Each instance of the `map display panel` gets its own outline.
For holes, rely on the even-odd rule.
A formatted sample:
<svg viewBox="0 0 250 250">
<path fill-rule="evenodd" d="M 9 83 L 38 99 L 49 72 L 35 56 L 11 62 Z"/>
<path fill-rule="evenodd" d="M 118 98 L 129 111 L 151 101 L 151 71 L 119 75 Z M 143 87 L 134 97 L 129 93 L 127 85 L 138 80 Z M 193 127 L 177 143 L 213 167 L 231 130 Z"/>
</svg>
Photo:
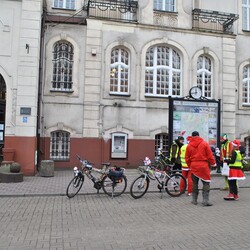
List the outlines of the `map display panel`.
<svg viewBox="0 0 250 250">
<path fill-rule="evenodd" d="M 205 140 L 212 146 L 216 147 L 217 143 L 218 125 L 218 106 L 219 106 L 217 102 L 209 102 L 205 101 L 203 102 L 199 102 L 187 100 L 173 100 L 173 139 L 175 139 L 181 135 L 185 138 L 185 144 L 186 142 L 186 137 L 191 135 L 193 131 L 198 131 L 201 137 Z"/>
</svg>

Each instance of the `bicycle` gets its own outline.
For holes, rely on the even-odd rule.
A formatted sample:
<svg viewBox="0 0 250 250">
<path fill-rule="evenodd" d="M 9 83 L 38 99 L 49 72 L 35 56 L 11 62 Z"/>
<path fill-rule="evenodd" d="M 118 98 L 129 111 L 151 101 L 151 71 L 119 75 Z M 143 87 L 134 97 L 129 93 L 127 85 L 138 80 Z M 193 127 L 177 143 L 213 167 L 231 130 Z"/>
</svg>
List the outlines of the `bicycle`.
<svg viewBox="0 0 250 250">
<path fill-rule="evenodd" d="M 119 196 L 124 193 L 127 187 L 127 179 L 124 173 L 125 169 L 117 167 L 113 168 L 109 168 L 110 163 L 102 163 L 102 169 L 94 168 L 92 163 L 87 160 L 81 159 L 80 155 L 76 155 L 76 158 L 81 162 L 81 168 L 75 167 L 73 168 L 74 176 L 70 182 L 66 190 L 66 194 L 68 198 L 72 198 L 80 191 L 82 187 L 84 182 L 85 176 L 91 180 L 94 184 L 94 188 L 97 189 L 98 194 L 100 189 L 103 189 L 104 193 L 113 198 Z M 99 177 L 94 176 L 93 173 L 96 173 Z"/>
<path fill-rule="evenodd" d="M 152 165 L 158 169 L 161 169 L 163 171 L 167 171 L 169 174 L 176 173 L 176 170 L 173 170 L 173 164 L 171 164 L 171 160 L 163 154 L 162 149 L 160 148 L 158 148 L 157 153 L 157 157 L 155 157 L 155 161 Z"/>
<path fill-rule="evenodd" d="M 180 174 L 178 173 L 173 173 L 173 165 L 168 164 L 168 167 L 169 171 L 161 170 L 155 167 L 150 164 L 149 164 L 138 168 L 141 174 L 140 176 L 135 179 L 132 183 L 130 187 L 130 193 L 133 198 L 136 199 L 143 197 L 146 193 L 148 191 L 150 180 L 156 180 L 158 183 L 158 187 L 160 191 L 164 189 L 171 197 L 177 197 L 181 195 L 185 192 L 187 185 L 186 179 Z M 183 190 L 180 190 L 180 182 L 183 181 L 184 185 L 184 186 Z"/>
</svg>

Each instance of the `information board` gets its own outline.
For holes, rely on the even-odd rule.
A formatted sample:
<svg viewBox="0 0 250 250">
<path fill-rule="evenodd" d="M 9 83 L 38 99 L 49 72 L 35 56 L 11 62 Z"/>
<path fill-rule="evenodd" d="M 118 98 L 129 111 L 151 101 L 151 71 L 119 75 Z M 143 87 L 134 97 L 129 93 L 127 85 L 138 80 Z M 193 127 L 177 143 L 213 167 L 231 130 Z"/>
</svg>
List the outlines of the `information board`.
<svg viewBox="0 0 250 250">
<path fill-rule="evenodd" d="M 193 131 L 198 131 L 201 137 L 208 142 L 211 146 L 216 147 L 219 143 L 218 139 L 220 134 L 220 103 L 217 101 L 202 100 L 180 99 L 171 99 L 170 106 L 169 126 L 172 140 L 175 140 L 178 136 L 182 135 L 185 139 L 186 144 L 186 137 L 191 135 Z"/>
</svg>

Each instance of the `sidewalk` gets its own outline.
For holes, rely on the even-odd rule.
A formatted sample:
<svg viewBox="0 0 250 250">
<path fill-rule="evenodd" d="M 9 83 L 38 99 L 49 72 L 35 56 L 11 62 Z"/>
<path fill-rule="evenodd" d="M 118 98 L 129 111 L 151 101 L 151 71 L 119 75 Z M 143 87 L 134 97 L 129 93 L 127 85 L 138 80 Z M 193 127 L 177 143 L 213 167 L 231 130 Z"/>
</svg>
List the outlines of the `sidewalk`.
<svg viewBox="0 0 250 250">
<path fill-rule="evenodd" d="M 67 186 L 73 175 L 73 171 L 66 170 L 62 171 L 55 171 L 55 177 L 24 177 L 23 183 L 0 183 L 0 219 L 1 223 L 0 232 L 0 250 L 122 250 L 236 250 L 250 250 L 249 230 L 250 226 L 249 213 L 250 201 L 249 197 L 250 177 L 248 173 L 245 180 L 239 182 L 240 190 L 240 201 L 226 201 L 222 198 L 228 193 L 217 190 L 224 185 L 224 177 L 212 173 L 210 200 L 215 206 L 207 207 L 202 206 L 202 194 L 198 199 L 198 205 L 194 206 L 190 202 L 192 198 L 186 195 L 176 198 L 171 197 L 166 193 L 160 194 L 155 181 L 150 182 L 150 190 L 142 199 L 133 199 L 129 193 L 130 183 L 139 175 L 137 170 L 126 170 L 128 181 L 128 186 L 125 194 L 114 198 L 104 195 L 102 190 L 98 196 L 90 180 L 86 179 L 80 194 L 69 200 L 65 194 Z"/>
<path fill-rule="evenodd" d="M 19 183 L 0 183 L 0 197 L 9 196 L 62 196 L 66 195 L 66 189 L 68 184 L 73 177 L 73 170 L 56 170 L 54 173 L 54 177 L 40 177 L 39 175 L 30 177 L 24 177 L 24 181 Z M 218 189 L 224 186 L 224 177 L 218 174 L 217 175 L 214 170 L 212 173 L 211 189 Z M 93 187 L 93 183 L 86 177 L 83 186 L 79 194 L 96 194 L 97 190 Z M 128 181 L 128 185 L 125 193 L 129 193 L 129 189 L 132 181 L 139 175 L 138 169 L 127 169 L 125 173 L 127 177 Z M 246 179 L 242 181 L 239 181 L 239 187 L 241 188 L 246 187 L 250 188 L 250 182 L 249 173 L 246 173 Z M 151 181 L 150 184 L 149 191 L 154 192 L 158 192 L 157 183 L 156 181 Z M 101 189 L 99 193 L 104 193 Z"/>
</svg>

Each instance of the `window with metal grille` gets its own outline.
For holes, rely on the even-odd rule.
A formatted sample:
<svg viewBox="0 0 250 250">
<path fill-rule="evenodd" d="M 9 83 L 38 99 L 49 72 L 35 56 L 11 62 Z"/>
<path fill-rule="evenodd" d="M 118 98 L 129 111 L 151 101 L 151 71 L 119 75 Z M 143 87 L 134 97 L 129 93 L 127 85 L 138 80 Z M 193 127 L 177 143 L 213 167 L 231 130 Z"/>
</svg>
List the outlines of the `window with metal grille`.
<svg viewBox="0 0 250 250">
<path fill-rule="evenodd" d="M 160 148 L 161 148 L 164 155 L 167 156 L 169 152 L 168 143 L 169 139 L 168 138 L 168 134 L 164 133 L 159 134 L 155 135 L 155 156 L 159 155 L 157 154 L 157 150 Z"/>
<path fill-rule="evenodd" d="M 72 87 L 73 81 L 72 83 L 73 67 L 73 48 L 72 44 L 66 41 L 59 41 L 54 45 L 53 56 L 53 67 L 52 86 L 52 90 L 57 91 L 72 91 Z"/>
<path fill-rule="evenodd" d="M 175 10 L 175 0 L 154 0 L 154 10 L 165 11 L 170 12 L 174 12 Z"/>
<path fill-rule="evenodd" d="M 164 97 L 173 96 L 180 96 L 181 90 L 181 58 L 179 54 L 173 49 L 165 46 L 153 46 L 148 49 L 146 53 L 145 78 L 145 96 L 160 96 Z"/>
<path fill-rule="evenodd" d="M 60 8 L 71 9 L 75 9 L 75 0 L 54 0 L 54 8 Z"/>
<path fill-rule="evenodd" d="M 212 62 L 210 58 L 206 56 L 202 55 L 198 57 L 197 64 L 197 86 L 201 88 L 202 90 L 202 96 L 209 98 L 213 97 L 212 96 Z"/>
<path fill-rule="evenodd" d="M 242 99 L 243 105 L 246 104 L 244 105 L 249 105 L 250 103 L 250 65 L 246 65 L 243 69 L 243 74 L 242 91 Z"/>
<path fill-rule="evenodd" d="M 250 0 L 242 0 L 242 29 L 248 31 L 250 30 Z"/>
<path fill-rule="evenodd" d="M 110 75 L 110 93 L 117 94 L 128 94 L 129 92 L 129 84 L 130 64 L 130 57 L 129 52 L 122 48 L 114 48 L 111 53 Z"/>
<path fill-rule="evenodd" d="M 69 133 L 65 131 L 58 130 L 58 131 L 51 132 L 50 143 L 50 159 L 55 160 L 68 160 L 70 155 L 70 133 Z"/>
</svg>

